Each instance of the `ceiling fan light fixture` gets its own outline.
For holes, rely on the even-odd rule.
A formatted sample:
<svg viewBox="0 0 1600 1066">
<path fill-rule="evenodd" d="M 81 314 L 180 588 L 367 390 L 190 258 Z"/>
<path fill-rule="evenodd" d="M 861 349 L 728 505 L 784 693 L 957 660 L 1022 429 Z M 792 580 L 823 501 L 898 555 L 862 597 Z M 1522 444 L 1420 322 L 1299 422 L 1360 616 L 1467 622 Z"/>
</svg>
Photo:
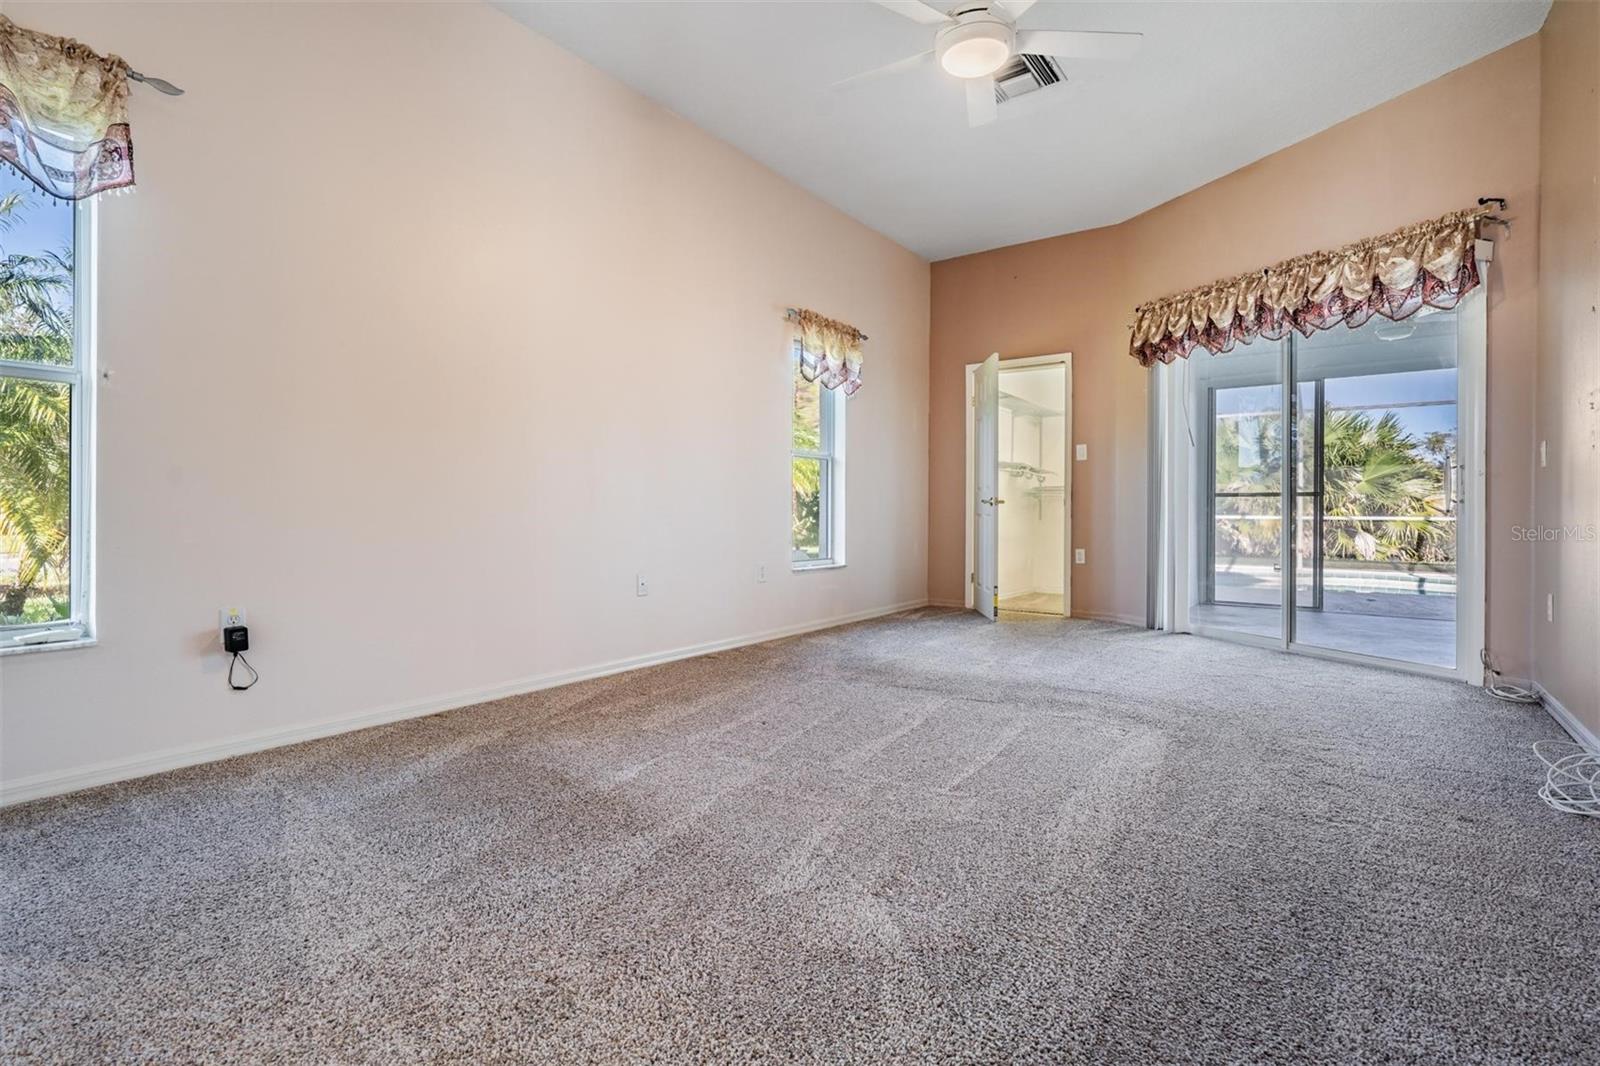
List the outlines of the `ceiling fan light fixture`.
<svg viewBox="0 0 1600 1066">
<path fill-rule="evenodd" d="M 986 14 L 979 14 L 967 18 L 941 31 L 936 41 L 936 54 L 941 67 L 948 73 L 958 78 L 969 79 L 990 76 L 1004 66 L 1014 53 L 1015 33 L 1010 24 Z"/>
</svg>

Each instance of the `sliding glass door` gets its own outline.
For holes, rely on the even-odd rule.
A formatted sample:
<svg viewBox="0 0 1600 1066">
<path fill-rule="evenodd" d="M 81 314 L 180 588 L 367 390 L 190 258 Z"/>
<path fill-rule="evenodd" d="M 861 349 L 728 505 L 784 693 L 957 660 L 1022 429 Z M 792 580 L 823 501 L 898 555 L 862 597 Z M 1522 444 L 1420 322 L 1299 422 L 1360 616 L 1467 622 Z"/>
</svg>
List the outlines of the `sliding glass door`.
<svg viewBox="0 0 1600 1066">
<path fill-rule="evenodd" d="M 1199 543 L 1203 548 L 1197 618 L 1209 626 L 1276 640 L 1281 632 L 1283 555 L 1282 507 L 1285 443 L 1280 346 L 1273 341 L 1240 348 L 1205 368 L 1205 384 L 1197 393 L 1205 415 L 1206 442 L 1199 452 L 1205 458 L 1206 506 L 1200 513 Z"/>
<path fill-rule="evenodd" d="M 1458 371 L 1456 313 L 1428 310 L 1400 323 L 1375 318 L 1365 326 L 1243 345 L 1219 357 L 1197 353 L 1180 372 L 1187 380 L 1180 394 L 1192 460 L 1188 478 L 1192 537 L 1188 554 L 1188 623 L 1195 631 L 1269 644 L 1396 661 L 1448 672 L 1457 668 L 1457 528 L 1461 505 L 1461 383 Z"/>
<path fill-rule="evenodd" d="M 1297 442 L 1302 480 L 1314 480 L 1315 493 L 1298 501 L 1296 516 L 1296 601 L 1292 638 L 1308 646 L 1452 669 L 1456 666 L 1457 527 L 1459 495 L 1459 381 L 1454 314 L 1431 312 L 1398 323 L 1376 318 L 1360 329 L 1328 331 L 1294 343 L 1293 371 L 1298 395 L 1314 394 L 1311 404 L 1302 404 Z"/>
</svg>

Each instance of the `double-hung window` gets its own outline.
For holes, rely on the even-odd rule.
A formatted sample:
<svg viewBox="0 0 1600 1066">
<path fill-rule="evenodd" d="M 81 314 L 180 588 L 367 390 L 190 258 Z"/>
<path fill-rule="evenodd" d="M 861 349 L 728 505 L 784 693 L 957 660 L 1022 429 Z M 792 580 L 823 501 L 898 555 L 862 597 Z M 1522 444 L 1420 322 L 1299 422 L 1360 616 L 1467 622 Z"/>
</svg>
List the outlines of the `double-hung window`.
<svg viewBox="0 0 1600 1066">
<path fill-rule="evenodd" d="M 90 624 L 89 552 L 89 465 L 93 386 L 88 337 L 91 206 L 57 202 L 7 166 L 0 166 L 0 652 L 87 638 Z"/>
<path fill-rule="evenodd" d="M 792 526 L 791 555 L 794 570 L 836 566 L 844 564 L 843 507 L 844 469 L 843 454 L 845 401 L 841 392 L 804 379 L 797 346 L 792 368 L 793 387 L 791 469 Z"/>
</svg>

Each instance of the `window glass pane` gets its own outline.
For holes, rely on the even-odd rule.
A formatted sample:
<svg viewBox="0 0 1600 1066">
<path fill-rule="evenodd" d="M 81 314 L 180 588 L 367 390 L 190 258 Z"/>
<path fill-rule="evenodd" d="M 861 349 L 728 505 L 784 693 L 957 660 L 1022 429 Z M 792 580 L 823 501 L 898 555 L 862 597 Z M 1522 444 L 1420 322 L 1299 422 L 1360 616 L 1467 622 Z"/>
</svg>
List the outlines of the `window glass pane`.
<svg viewBox="0 0 1600 1066">
<path fill-rule="evenodd" d="M 792 443 L 792 450 L 799 452 L 815 452 L 824 451 L 822 400 L 823 389 L 819 382 L 807 382 L 796 368 L 794 376 L 794 397 Z"/>
<path fill-rule="evenodd" d="M 1283 622 L 1281 606 L 1283 510 L 1281 489 L 1285 478 L 1286 444 L 1283 422 L 1283 390 L 1280 384 L 1284 344 L 1260 339 L 1225 355 L 1188 360 L 1191 394 L 1182 399 L 1197 453 L 1196 570 L 1189 592 L 1191 621 L 1197 626 L 1281 640 Z"/>
<path fill-rule="evenodd" d="M 794 458 L 792 462 L 792 557 L 795 562 L 819 560 L 824 557 L 822 500 L 824 489 L 824 463 L 816 459 Z"/>
<path fill-rule="evenodd" d="M 67 619 L 71 614 L 70 573 L 71 439 L 71 387 L 63 383 L 0 378 L 0 625 L 35 624 Z"/>
<path fill-rule="evenodd" d="M 1282 520 L 1280 499 L 1283 456 L 1281 390 L 1276 384 L 1219 388 L 1214 390 L 1214 469 L 1212 551 L 1212 602 L 1266 605 L 1279 603 Z"/>
<path fill-rule="evenodd" d="M 1215 462 L 1217 489 L 1224 492 L 1260 492 L 1276 495 L 1280 490 L 1282 449 L 1281 434 L 1281 391 L 1276 384 L 1216 389 Z"/>
<path fill-rule="evenodd" d="M 47 196 L 9 167 L 0 167 L 0 359 L 70 365 L 73 358 L 71 315 L 73 303 L 72 264 L 75 208 Z"/>
</svg>

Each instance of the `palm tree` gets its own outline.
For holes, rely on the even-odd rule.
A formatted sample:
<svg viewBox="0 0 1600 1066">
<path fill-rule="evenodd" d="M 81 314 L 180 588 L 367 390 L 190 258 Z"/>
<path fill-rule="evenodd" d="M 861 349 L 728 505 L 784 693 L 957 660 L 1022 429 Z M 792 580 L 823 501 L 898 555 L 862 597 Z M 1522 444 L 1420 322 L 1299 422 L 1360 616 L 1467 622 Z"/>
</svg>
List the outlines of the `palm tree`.
<svg viewBox="0 0 1600 1066">
<path fill-rule="evenodd" d="M 1444 451 L 1444 440 L 1421 441 L 1405 432 L 1398 415 L 1391 411 L 1376 420 L 1364 412 L 1329 412 L 1324 425 L 1324 512 L 1327 517 L 1325 552 L 1328 557 L 1393 560 L 1408 563 L 1449 561 L 1453 556 L 1454 536 L 1444 524 L 1432 520 L 1447 514 L 1443 468 L 1430 461 L 1429 452 Z"/>
<path fill-rule="evenodd" d="M 1419 440 L 1406 432 L 1398 415 L 1391 411 L 1376 419 L 1364 412 L 1327 411 L 1323 443 L 1325 558 L 1396 561 L 1406 564 L 1453 561 L 1455 537 L 1447 524 L 1432 520 L 1447 515 L 1445 472 L 1454 454 L 1454 434 L 1436 431 Z M 1269 492 L 1272 497 L 1228 497 L 1229 508 L 1240 513 L 1276 514 L 1281 505 L 1275 495 L 1281 485 L 1283 449 L 1280 418 L 1265 414 L 1255 417 L 1216 420 L 1215 482 L 1218 493 Z M 1279 520 L 1236 519 L 1216 524 L 1218 554 L 1251 557 L 1277 557 L 1281 527 Z M 1255 458 L 1249 466 L 1240 461 L 1245 453 Z"/>
<path fill-rule="evenodd" d="M 71 426 L 70 389 L 57 383 L 11 378 L 0 379 L 0 554 L 16 557 L 16 576 L 0 587 L 0 623 L 21 622 L 29 611 L 29 600 L 38 590 L 48 594 L 66 585 L 69 566 L 71 475 Z M 65 364 L 72 360 L 72 327 L 70 305 L 72 278 L 70 251 L 37 255 L 0 250 L 0 359 Z M 15 229 L 27 206 L 23 193 L 13 192 L 0 198 L 0 235 Z M 44 608 L 52 618 L 61 612 L 62 603 L 50 602 Z"/>
</svg>

